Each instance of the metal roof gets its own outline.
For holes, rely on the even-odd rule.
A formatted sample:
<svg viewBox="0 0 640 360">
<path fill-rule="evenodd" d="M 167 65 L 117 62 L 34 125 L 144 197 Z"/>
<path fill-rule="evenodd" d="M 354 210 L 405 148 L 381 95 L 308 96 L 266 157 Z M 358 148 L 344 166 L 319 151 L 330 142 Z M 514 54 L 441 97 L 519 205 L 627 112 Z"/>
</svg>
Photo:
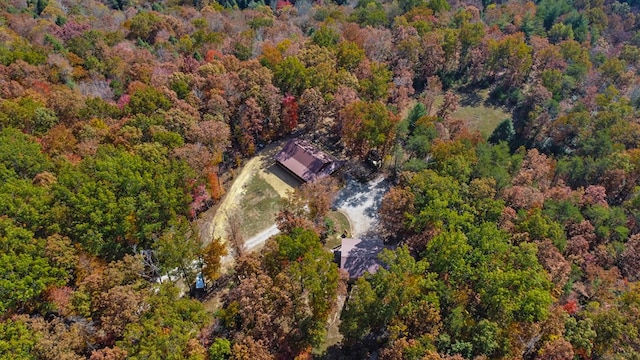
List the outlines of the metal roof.
<svg viewBox="0 0 640 360">
<path fill-rule="evenodd" d="M 380 266 L 377 256 L 385 248 L 379 241 L 371 240 L 366 240 L 355 238 L 343 238 L 340 250 L 340 268 L 344 269 L 348 272 L 351 279 L 357 278 L 361 276 L 366 272 L 375 273 Z"/>
<path fill-rule="evenodd" d="M 288 142 L 280 152 L 275 156 L 275 160 L 282 166 L 304 181 L 311 182 L 319 178 L 327 176 L 336 171 L 342 164 L 335 160 L 325 153 L 307 142 L 299 139 L 295 139 Z"/>
</svg>

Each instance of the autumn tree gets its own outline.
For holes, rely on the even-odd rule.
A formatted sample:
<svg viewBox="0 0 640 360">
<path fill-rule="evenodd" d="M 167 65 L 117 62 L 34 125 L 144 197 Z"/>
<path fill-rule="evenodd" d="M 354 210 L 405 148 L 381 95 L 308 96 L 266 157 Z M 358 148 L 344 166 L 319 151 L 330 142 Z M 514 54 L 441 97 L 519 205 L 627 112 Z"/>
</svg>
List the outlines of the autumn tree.
<svg viewBox="0 0 640 360">
<path fill-rule="evenodd" d="M 159 268 L 162 275 L 166 274 L 169 275 L 177 271 L 182 279 L 184 279 L 189 283 L 195 279 L 195 273 L 192 264 L 199 254 L 201 246 L 201 242 L 197 234 L 196 229 L 192 228 L 185 217 L 180 217 L 168 224 L 168 228 L 154 241 L 153 246 L 154 252 L 159 264 Z"/>
<path fill-rule="evenodd" d="M 361 157 L 365 156 L 369 150 L 375 149 L 384 154 L 388 151 L 393 136 L 394 126 L 397 121 L 395 116 L 382 103 L 378 102 L 369 103 L 364 101 L 357 101 L 348 105 L 342 112 L 342 134 L 343 140 L 351 152 Z"/>
<path fill-rule="evenodd" d="M 512 88 L 519 85 L 527 75 L 532 65 L 532 50 L 530 46 L 525 43 L 524 34 L 519 33 L 511 35 L 508 35 L 499 40 L 494 40 L 490 41 L 489 46 L 490 55 L 488 65 L 489 69 L 495 74 L 502 72 L 499 80 L 501 85 L 507 88 Z"/>
<path fill-rule="evenodd" d="M 4 359 L 19 358 L 28 359 L 35 358 L 34 348 L 35 348 L 37 341 L 36 334 L 28 327 L 27 316 L 21 316 L 8 319 L 0 322 L 0 358 Z"/>
<path fill-rule="evenodd" d="M 321 93 L 315 88 L 305 89 L 298 102 L 300 116 L 304 124 L 313 131 L 318 129 L 324 120 L 324 117 L 327 111 L 327 105 Z"/>
<path fill-rule="evenodd" d="M 295 96 L 300 96 L 308 86 L 308 78 L 307 74 L 308 70 L 305 66 L 297 57 L 291 56 L 287 57 L 274 68 L 274 82 L 283 92 L 292 94 Z"/>
<path fill-rule="evenodd" d="M 2 182 L 0 186 L 0 213 L 13 219 L 19 224 L 34 233 L 43 236 L 45 230 L 51 223 L 47 215 L 47 210 L 53 200 L 51 188 L 57 181 L 53 165 L 42 151 L 42 147 L 31 137 L 11 127 L 0 130 L 0 169 Z"/>
<path fill-rule="evenodd" d="M 45 242 L 41 239 L 34 238 L 33 233 L 15 224 L 12 220 L 5 217 L 0 219 L 0 242 L 3 251 L 0 257 L 0 264 L 3 270 L 0 274 L 0 291 L 3 295 L 0 304 L 0 314 L 6 314 L 28 312 L 43 306 L 39 300 L 44 290 L 50 287 L 64 285 L 69 276 L 66 271 L 53 265 L 45 255 Z"/>
<path fill-rule="evenodd" d="M 94 313 L 100 324 L 100 342 L 107 345 L 113 345 L 116 339 L 121 339 L 127 324 L 136 323 L 148 306 L 144 301 L 145 292 L 132 285 L 118 285 L 96 296 L 93 300 Z"/>
<path fill-rule="evenodd" d="M 127 351 L 128 356 L 153 358 L 164 357 L 169 353 L 181 358 L 189 358 L 199 352 L 198 346 L 203 354 L 206 350 L 200 345 L 193 347 L 191 340 L 195 340 L 198 333 L 207 322 L 208 316 L 201 303 L 194 300 L 179 297 L 179 290 L 172 284 L 162 284 L 157 293 L 153 293 L 146 297 L 145 301 L 148 305 L 148 310 L 141 315 L 140 321 L 126 324 L 123 339 L 117 342 L 117 346 Z"/>
<path fill-rule="evenodd" d="M 391 82 L 393 77 L 393 73 L 388 68 L 385 64 L 374 62 L 370 63 L 366 62 L 361 63 L 359 71 L 362 72 L 359 83 L 362 97 L 371 101 L 385 101 L 389 94 L 389 90 L 391 89 Z"/>
<path fill-rule="evenodd" d="M 244 255 L 247 251 L 245 244 L 245 239 L 242 233 L 242 227 L 243 221 L 241 213 L 237 209 L 233 209 L 228 211 L 225 215 L 227 220 L 226 229 L 227 239 L 229 242 L 236 255 L 240 256 Z"/>
<path fill-rule="evenodd" d="M 550 284 L 536 257 L 536 245 L 526 243 L 515 246 L 511 244 L 507 234 L 497 229 L 492 223 L 487 223 L 466 233 L 446 231 L 438 235 L 428 243 L 423 258 L 429 262 L 431 271 L 438 273 L 447 285 L 448 289 L 440 293 L 442 303 L 448 305 L 442 309 L 444 326 L 451 341 L 442 343 L 443 348 L 455 349 L 457 342 L 469 344 L 468 355 L 479 355 L 494 356 L 508 351 L 510 347 L 498 344 L 490 345 L 490 341 L 502 337 L 509 337 L 504 333 L 506 325 L 519 324 L 525 327 L 530 324 L 546 319 L 552 299 L 550 292 Z M 479 300 L 473 300 L 453 289 L 465 291 L 468 286 L 479 296 Z M 471 332 L 460 324 L 472 321 L 478 326 Z M 513 253 L 518 255 L 512 258 L 506 255 Z M 502 269 L 509 269 L 505 274 Z M 473 269 L 484 269 L 479 272 Z M 506 287 L 511 291 L 505 292 Z"/>
<path fill-rule="evenodd" d="M 248 98 L 241 107 L 239 123 L 235 130 L 234 134 L 244 153 L 249 155 L 255 152 L 256 141 L 259 141 L 264 128 L 265 115 L 255 98 Z"/>
<path fill-rule="evenodd" d="M 424 342 L 426 346 L 432 345 L 435 338 L 439 333 L 441 324 L 440 313 L 440 305 L 436 291 L 436 274 L 428 272 L 428 264 L 424 261 L 416 261 L 409 253 L 407 247 L 402 247 L 392 252 L 385 249 L 380 258 L 384 265 L 374 274 L 358 279 L 354 286 L 342 315 L 341 332 L 345 337 L 347 344 L 353 345 L 358 344 L 370 335 L 378 336 L 382 335 L 393 340 L 407 337 Z"/>
<path fill-rule="evenodd" d="M 296 98 L 290 95 L 284 97 L 283 102 L 283 123 L 285 126 L 284 133 L 288 133 L 296 128 L 298 124 L 299 110 L 298 101 L 297 103 Z"/>
<path fill-rule="evenodd" d="M 409 188 L 393 187 L 383 198 L 379 212 L 381 224 L 384 231 L 384 236 L 397 237 L 402 235 L 406 230 L 408 223 L 407 215 L 415 212 L 414 205 L 415 197 Z"/>
<path fill-rule="evenodd" d="M 239 283 L 229 294 L 226 309 L 221 315 L 226 318 L 235 319 L 226 325 L 241 338 L 249 337 L 256 339 L 269 349 L 270 354 L 293 357 L 322 342 L 326 333 L 325 329 L 327 318 L 334 307 L 339 285 L 338 271 L 330 254 L 324 251 L 317 235 L 311 231 L 297 229 L 288 234 L 277 235 L 265 244 L 265 250 L 259 258 L 253 260 L 250 271 L 245 271 L 246 262 L 238 269 Z M 242 351 L 241 342 L 234 345 L 232 352 Z"/>
<path fill-rule="evenodd" d="M 202 251 L 202 259 L 204 263 L 203 274 L 208 281 L 214 281 L 220 277 L 221 273 L 221 258 L 227 255 L 227 245 L 223 243 L 218 239 L 213 239 Z"/>
<path fill-rule="evenodd" d="M 189 198 L 183 187 L 189 171 L 184 163 L 168 159 L 157 152 L 150 152 L 144 157 L 111 147 L 99 148 L 97 156 L 86 159 L 76 167 L 68 166 L 61 171 L 53 190 L 56 198 L 55 210 L 52 215 L 61 228 L 61 233 L 82 244 L 88 251 L 108 257 L 118 258 L 131 249 L 132 245 L 150 246 L 154 237 L 159 235 L 179 213 L 186 214 Z"/>
<path fill-rule="evenodd" d="M 450 91 L 444 94 L 444 100 L 437 112 L 438 117 L 446 120 L 451 114 L 457 110 L 459 103 L 459 96 Z"/>
<path fill-rule="evenodd" d="M 82 359 L 81 354 L 86 351 L 88 338 L 85 326 L 81 323 L 74 323 L 66 324 L 62 318 L 55 318 L 50 321 L 40 318 L 32 318 L 29 322 L 30 327 L 38 339 L 38 341 L 34 347 L 36 358 L 48 360 L 52 360 L 61 358 L 76 359 Z"/>
<path fill-rule="evenodd" d="M 295 190 L 283 203 L 281 210 L 276 217 L 276 221 L 280 230 L 285 232 L 290 231 L 296 228 L 303 228 L 315 231 L 321 234 L 325 233 L 325 217 L 328 213 L 338 190 L 338 185 L 335 179 L 331 177 L 326 177 L 307 183 L 303 184 L 300 188 Z"/>
<path fill-rule="evenodd" d="M 354 12 L 351 16 L 350 19 L 362 26 L 383 27 L 389 22 L 384 8 L 380 2 L 375 0 L 360 0 L 356 5 Z"/>
<path fill-rule="evenodd" d="M 125 24 L 129 30 L 129 37 L 133 39 L 140 39 L 148 43 L 152 44 L 155 42 L 157 33 L 163 28 L 163 19 L 161 15 L 154 11 L 141 11 L 133 17 Z"/>
<path fill-rule="evenodd" d="M 365 53 L 363 49 L 355 43 L 351 41 L 343 41 L 338 43 L 336 51 L 337 65 L 349 71 L 356 69 L 360 63 L 365 59 Z"/>
<path fill-rule="evenodd" d="M 130 99 L 127 105 L 129 112 L 133 114 L 142 113 L 142 114 L 151 115 L 157 110 L 168 110 L 171 106 L 169 99 L 159 90 L 149 86 L 143 86 L 133 91 L 130 95 Z"/>
</svg>

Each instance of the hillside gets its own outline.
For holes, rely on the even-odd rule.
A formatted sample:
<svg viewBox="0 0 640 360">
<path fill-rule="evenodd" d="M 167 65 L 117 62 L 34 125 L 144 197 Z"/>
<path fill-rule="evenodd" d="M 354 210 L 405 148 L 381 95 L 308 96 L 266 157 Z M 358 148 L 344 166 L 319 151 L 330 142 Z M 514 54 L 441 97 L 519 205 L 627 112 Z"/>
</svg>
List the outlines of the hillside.
<svg viewBox="0 0 640 360">
<path fill-rule="evenodd" d="M 7 0 L 0 7 L 0 359 L 501 359 L 632 359 L 640 357 L 640 76 L 640 3 L 630 0 L 421 0 L 287 1 Z M 333 176 L 299 186 L 271 171 L 278 145 L 294 137 L 304 138 L 345 165 Z M 349 217 L 337 211 L 349 201 L 371 228 L 355 233 L 389 248 L 380 255 L 378 271 L 349 281 L 328 249 L 348 235 Z M 207 300 L 183 293 L 200 272 L 208 283 Z M 279 232 L 259 247 L 244 248 L 244 241 L 267 228 L 275 233 L 274 219 Z M 261 163 L 238 184 L 226 205 L 221 201 L 246 163 Z M 374 192 L 368 187 L 373 179 L 385 185 Z M 221 259 L 235 259 L 234 265 L 221 266 Z"/>
</svg>

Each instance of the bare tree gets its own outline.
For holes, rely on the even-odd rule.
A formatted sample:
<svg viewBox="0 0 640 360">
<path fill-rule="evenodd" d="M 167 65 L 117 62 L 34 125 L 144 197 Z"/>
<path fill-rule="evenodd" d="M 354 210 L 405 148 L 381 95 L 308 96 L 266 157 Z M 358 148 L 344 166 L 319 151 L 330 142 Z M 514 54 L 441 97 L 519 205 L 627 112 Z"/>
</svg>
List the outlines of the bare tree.
<svg viewBox="0 0 640 360">
<path fill-rule="evenodd" d="M 226 214 L 227 220 L 227 232 L 228 240 L 233 249 L 238 257 L 243 256 L 246 252 L 244 241 L 245 240 L 241 233 L 242 218 L 238 209 L 234 208 L 229 210 Z"/>
</svg>

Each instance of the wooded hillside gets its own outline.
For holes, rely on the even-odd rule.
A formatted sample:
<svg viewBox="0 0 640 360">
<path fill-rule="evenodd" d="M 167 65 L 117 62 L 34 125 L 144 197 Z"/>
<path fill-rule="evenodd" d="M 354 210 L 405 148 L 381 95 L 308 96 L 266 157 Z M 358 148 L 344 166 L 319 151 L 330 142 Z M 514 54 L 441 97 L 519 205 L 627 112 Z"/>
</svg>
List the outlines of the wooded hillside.
<svg viewBox="0 0 640 360">
<path fill-rule="evenodd" d="M 0 3 L 0 359 L 362 359 L 375 355 L 380 359 L 637 359 L 640 355 L 640 8 L 638 1 L 582 0 L 453 0 L 261 1 L 9 0 Z M 174 271 L 188 287 L 202 264 L 210 280 L 220 276 L 220 257 L 229 251 L 220 239 L 205 246 L 191 225 L 198 215 L 218 203 L 232 174 L 264 146 L 293 134 L 313 134 L 318 141 L 356 164 L 377 153 L 395 186 L 382 198 L 380 236 L 398 249 L 381 254 L 383 268 L 348 285 L 322 244 L 332 184 L 306 185 L 289 201 L 278 219 L 281 230 L 260 252 L 237 254 L 215 313 L 181 293 L 174 281 L 156 282 L 162 276 Z M 327 321 L 341 312 L 340 343 L 326 344 Z M 501 123 L 487 125 L 481 108 L 509 114 Z M 477 124 L 496 129 L 483 137 Z"/>
</svg>

